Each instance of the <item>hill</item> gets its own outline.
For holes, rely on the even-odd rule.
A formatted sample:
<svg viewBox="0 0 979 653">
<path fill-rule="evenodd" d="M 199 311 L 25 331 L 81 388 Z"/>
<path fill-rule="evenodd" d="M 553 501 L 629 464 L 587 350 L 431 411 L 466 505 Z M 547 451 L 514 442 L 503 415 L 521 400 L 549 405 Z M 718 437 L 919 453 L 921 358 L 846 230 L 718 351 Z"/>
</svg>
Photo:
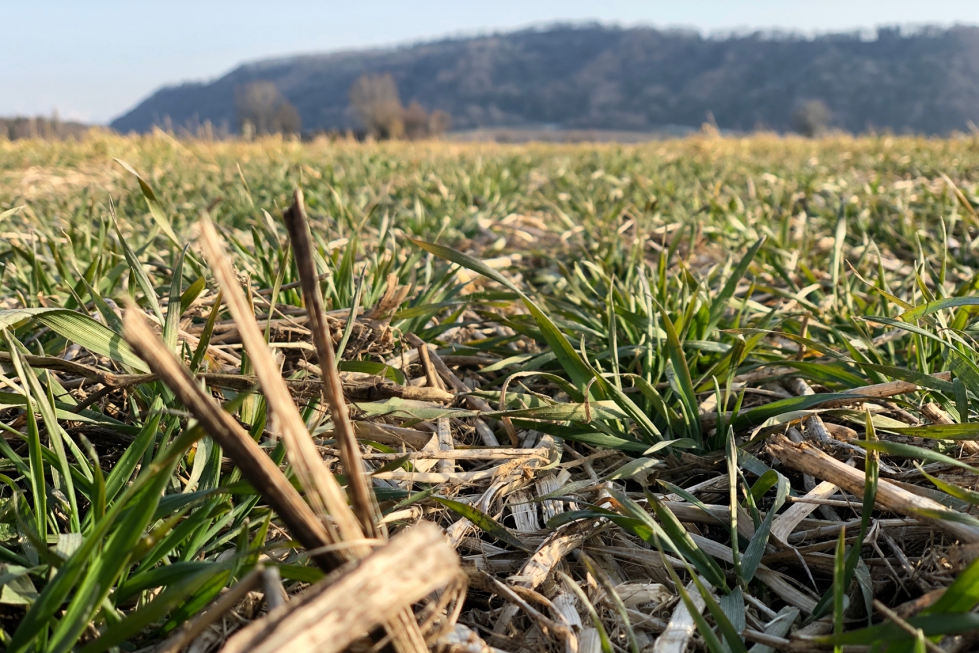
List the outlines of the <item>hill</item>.
<svg viewBox="0 0 979 653">
<path fill-rule="evenodd" d="M 806 101 L 820 99 L 832 110 L 833 126 L 853 132 L 877 129 L 935 134 L 967 129 L 970 121 L 979 122 L 979 28 L 963 26 L 914 30 L 880 29 L 871 40 L 853 32 L 808 38 L 799 35 L 760 33 L 713 38 L 685 31 L 588 25 L 551 27 L 469 38 L 456 38 L 390 49 L 299 56 L 246 64 L 213 81 L 164 87 L 110 124 L 119 131 L 144 131 L 162 123 L 193 128 L 204 121 L 234 129 L 236 124 L 235 91 L 251 81 L 272 81 L 298 110 L 305 130 L 357 128 L 348 106 L 348 90 L 356 78 L 368 72 L 391 72 L 403 99 L 451 113 L 455 129 L 537 126 L 566 129 L 609 129 L 639 131 L 701 125 L 709 112 L 722 130 L 791 129 L 793 113 Z"/>
</svg>

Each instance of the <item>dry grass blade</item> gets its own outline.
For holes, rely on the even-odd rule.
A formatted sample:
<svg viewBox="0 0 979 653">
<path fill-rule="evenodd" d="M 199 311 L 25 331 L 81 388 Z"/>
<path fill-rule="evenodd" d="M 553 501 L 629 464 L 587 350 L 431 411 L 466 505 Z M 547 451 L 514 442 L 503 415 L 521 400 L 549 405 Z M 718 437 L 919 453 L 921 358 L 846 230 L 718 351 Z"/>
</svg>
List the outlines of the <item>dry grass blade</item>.
<svg viewBox="0 0 979 653">
<path fill-rule="evenodd" d="M 284 522 L 292 536 L 310 550 L 319 549 L 332 541 L 326 528 L 275 464 L 242 427 L 209 396 L 205 393 L 186 369 L 153 332 L 138 309 L 131 308 L 125 313 L 124 334 L 126 341 L 175 394 L 239 468 L 246 479 L 256 488 Z M 324 569 L 332 569 L 342 562 L 333 552 L 313 556 Z"/>
<path fill-rule="evenodd" d="M 805 444 L 796 444 L 783 437 L 771 440 L 768 446 L 769 452 L 787 466 L 820 479 L 826 480 L 855 495 L 863 495 L 865 478 L 863 471 L 851 467 Z M 964 542 L 979 542 L 979 528 L 974 526 L 949 519 L 923 517 L 919 511 L 926 511 L 936 515 L 947 514 L 951 518 L 957 517 L 957 513 L 930 499 L 916 495 L 881 478 L 878 483 L 876 502 L 880 507 L 893 513 L 926 521 L 938 529 Z"/>
<path fill-rule="evenodd" d="M 899 380 L 864 386 L 847 391 L 843 394 L 851 394 L 864 397 L 885 398 L 914 392 L 919 389 L 920 385 L 906 381 Z M 844 406 L 854 402 L 846 399 L 842 399 L 825 403 L 820 407 L 827 408 Z M 948 372 L 941 372 L 930 375 L 936 379 L 942 381 L 950 381 L 952 375 Z"/>
<path fill-rule="evenodd" d="M 333 341 L 325 315 L 314 262 L 312 245 L 305 210 L 302 191 L 298 188 L 294 194 L 294 203 L 283 213 L 293 247 L 294 257 L 302 285 L 303 295 L 308 313 L 309 326 L 317 352 L 328 401 L 334 422 L 334 433 L 340 448 L 342 462 L 348 477 L 348 489 L 352 506 L 364 533 L 372 535 L 380 535 L 384 529 L 379 524 L 379 515 L 375 506 L 354 431 L 347 408 L 338 372 Z"/>
<path fill-rule="evenodd" d="M 693 617 L 683 601 L 678 601 L 667 627 L 657 639 L 652 649 L 653 653 L 682 653 L 687 650 L 687 646 L 695 631 L 696 627 Z M 686 588 L 695 607 L 702 611 L 706 607 L 706 603 L 698 591 L 694 583 L 690 580 Z"/>
<path fill-rule="evenodd" d="M 447 585 L 461 574 L 461 567 L 455 554 L 446 543 L 440 529 L 432 523 L 422 522 L 397 536 L 393 540 L 332 582 L 327 578 L 312 588 L 295 603 L 286 605 L 244 628 L 228 641 L 223 649 L 224 653 L 288 651 L 317 651 L 329 653 L 343 650 L 354 641 L 367 635 L 374 627 L 391 619 L 434 591 Z"/>
<path fill-rule="evenodd" d="M 571 524 L 551 534 L 524 564 L 516 577 L 511 579 L 522 588 L 533 589 L 543 583 L 557 565 L 569 554 L 580 547 L 589 539 L 605 527 L 604 521 L 591 519 Z M 517 612 L 517 605 L 511 604 L 504 607 L 494 627 L 494 632 L 503 634 Z"/>
<path fill-rule="evenodd" d="M 771 537 L 782 546 L 788 546 L 788 537 L 795 529 L 797 525 L 818 507 L 817 501 L 827 499 L 837 493 L 839 489 L 836 485 L 827 481 L 823 481 L 801 498 L 807 500 L 811 500 L 815 502 L 809 503 L 801 501 L 792 505 L 774 520 L 771 529 Z"/>
<path fill-rule="evenodd" d="M 513 609 L 518 608 L 528 615 L 545 634 L 549 631 L 567 642 L 572 651 L 575 646 L 575 636 L 573 630 L 565 623 L 560 623 L 549 618 L 529 604 L 521 594 L 535 593 L 518 585 L 511 586 L 503 583 L 496 579 L 484 574 L 486 584 L 494 593 L 507 600 Z M 552 610 L 559 619 L 564 619 L 559 610 L 551 604 Z M 539 595 L 535 595 L 538 600 L 544 599 Z"/>
<path fill-rule="evenodd" d="M 206 217 L 201 220 L 201 236 L 202 246 L 220 286 L 262 387 L 272 417 L 282 435 L 289 460 L 314 509 L 322 518 L 331 520 L 336 532 L 332 542 L 361 540 L 364 534 L 349 507 L 341 488 L 322 460 L 308 432 L 300 414 L 267 346 L 231 265 L 224 253 L 222 244 L 210 219 Z M 361 556 L 367 553 L 363 546 L 345 550 L 347 555 Z"/>
</svg>

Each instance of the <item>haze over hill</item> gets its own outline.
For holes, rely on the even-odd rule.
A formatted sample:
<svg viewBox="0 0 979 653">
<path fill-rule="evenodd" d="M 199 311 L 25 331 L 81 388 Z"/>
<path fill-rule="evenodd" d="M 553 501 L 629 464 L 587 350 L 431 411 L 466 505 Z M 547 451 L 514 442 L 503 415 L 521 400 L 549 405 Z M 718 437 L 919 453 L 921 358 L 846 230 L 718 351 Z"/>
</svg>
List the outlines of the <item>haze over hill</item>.
<svg viewBox="0 0 979 653">
<path fill-rule="evenodd" d="M 678 126 L 698 127 L 710 112 L 721 129 L 749 130 L 761 127 L 783 131 L 791 128 L 793 111 L 808 101 L 821 100 L 832 110 L 832 126 L 854 132 L 879 129 L 937 134 L 968 129 L 970 121 L 979 123 L 979 27 L 923 28 L 910 32 L 881 28 L 872 40 L 854 33 L 812 37 L 755 33 L 715 39 L 686 31 L 589 25 L 549 27 L 488 36 L 449 39 L 390 49 L 299 56 L 244 64 L 215 81 L 164 87 L 110 124 L 119 131 L 145 131 L 162 124 L 192 127 L 205 121 L 237 130 L 235 92 L 252 81 L 271 81 L 298 110 L 304 131 L 359 128 L 349 106 L 349 88 L 363 73 L 392 73 L 405 104 L 416 99 L 427 109 L 441 109 L 452 115 L 454 129 L 513 126 L 649 131 Z"/>
</svg>

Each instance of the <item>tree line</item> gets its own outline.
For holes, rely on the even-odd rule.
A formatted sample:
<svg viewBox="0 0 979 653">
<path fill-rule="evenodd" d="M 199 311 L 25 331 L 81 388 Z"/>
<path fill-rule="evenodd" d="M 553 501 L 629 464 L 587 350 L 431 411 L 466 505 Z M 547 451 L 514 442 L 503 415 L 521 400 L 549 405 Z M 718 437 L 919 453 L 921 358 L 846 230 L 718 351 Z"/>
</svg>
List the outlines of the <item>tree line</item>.
<svg viewBox="0 0 979 653">
<path fill-rule="evenodd" d="M 350 111 L 362 126 L 365 134 L 377 140 L 398 139 L 415 140 L 439 136 L 451 127 L 451 117 L 447 112 L 436 109 L 429 112 L 415 99 L 406 108 L 402 103 L 396 82 L 390 73 L 362 74 L 352 85 L 349 92 Z M 235 100 L 240 133 L 247 139 L 255 136 L 275 134 L 299 134 L 302 130 L 302 122 L 298 111 L 271 81 L 254 81 L 237 90 Z"/>
<path fill-rule="evenodd" d="M 64 139 L 70 137 L 81 138 L 91 126 L 77 122 L 60 120 L 56 110 L 50 117 L 37 116 L 0 118 L 0 138 L 5 138 L 10 140 L 30 138 L 57 139 Z"/>
</svg>

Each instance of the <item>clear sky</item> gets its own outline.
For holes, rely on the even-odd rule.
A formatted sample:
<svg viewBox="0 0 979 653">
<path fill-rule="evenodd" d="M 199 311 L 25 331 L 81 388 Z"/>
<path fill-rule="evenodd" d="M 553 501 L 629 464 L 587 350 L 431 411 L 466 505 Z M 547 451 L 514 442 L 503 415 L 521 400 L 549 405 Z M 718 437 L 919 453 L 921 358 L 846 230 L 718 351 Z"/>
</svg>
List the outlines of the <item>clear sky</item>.
<svg viewBox="0 0 979 653">
<path fill-rule="evenodd" d="M 162 85 L 215 78 L 241 62 L 282 55 L 400 44 L 450 35 L 468 35 L 556 22 L 597 20 L 609 24 L 693 27 L 703 32 L 780 28 L 808 33 L 871 28 L 880 25 L 979 24 L 979 0 L 675 0 L 497 0 L 474 2 L 467 0 L 349 0 L 345 1 L 279 0 L 264 2 L 249 0 L 0 0 L 0 115 L 50 114 L 56 108 L 63 117 L 103 123 L 122 113 Z"/>
</svg>

